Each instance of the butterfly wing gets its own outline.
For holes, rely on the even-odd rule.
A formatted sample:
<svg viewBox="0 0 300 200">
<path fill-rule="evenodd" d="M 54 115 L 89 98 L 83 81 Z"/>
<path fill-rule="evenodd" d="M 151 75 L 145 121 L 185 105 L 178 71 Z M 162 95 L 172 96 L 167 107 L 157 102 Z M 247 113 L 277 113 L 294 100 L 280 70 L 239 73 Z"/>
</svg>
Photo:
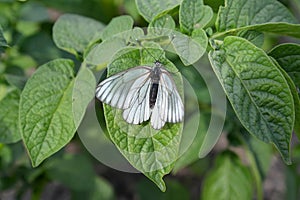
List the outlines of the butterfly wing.
<svg viewBox="0 0 300 200">
<path fill-rule="evenodd" d="M 151 113 L 149 105 L 149 98 L 150 86 L 151 78 L 150 80 L 151 67 L 145 66 L 138 66 L 111 76 L 103 81 L 97 86 L 96 91 L 96 97 L 101 101 L 112 106 L 123 110 L 123 117 L 126 122 L 133 124 L 138 124 L 149 119 Z"/>
<path fill-rule="evenodd" d="M 161 72 L 158 91 L 156 103 L 153 109 L 151 119 L 151 124 L 154 129 L 160 129 L 164 126 L 165 122 L 168 122 L 175 123 L 183 121 L 184 115 L 184 110 L 183 103 L 180 96 L 178 92 L 175 84 L 169 72 L 161 67 Z"/>
</svg>

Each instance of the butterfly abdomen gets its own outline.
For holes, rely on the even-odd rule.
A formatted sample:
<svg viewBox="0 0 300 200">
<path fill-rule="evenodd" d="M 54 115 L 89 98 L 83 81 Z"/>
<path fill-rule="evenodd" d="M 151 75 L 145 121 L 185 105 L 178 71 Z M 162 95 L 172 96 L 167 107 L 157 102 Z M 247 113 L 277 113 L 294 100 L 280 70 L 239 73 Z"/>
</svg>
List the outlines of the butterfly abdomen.
<svg viewBox="0 0 300 200">
<path fill-rule="evenodd" d="M 158 89 L 159 84 L 157 83 L 152 83 L 150 90 L 150 94 L 149 103 L 151 109 L 153 109 L 154 106 L 156 102 L 157 97 Z"/>
</svg>

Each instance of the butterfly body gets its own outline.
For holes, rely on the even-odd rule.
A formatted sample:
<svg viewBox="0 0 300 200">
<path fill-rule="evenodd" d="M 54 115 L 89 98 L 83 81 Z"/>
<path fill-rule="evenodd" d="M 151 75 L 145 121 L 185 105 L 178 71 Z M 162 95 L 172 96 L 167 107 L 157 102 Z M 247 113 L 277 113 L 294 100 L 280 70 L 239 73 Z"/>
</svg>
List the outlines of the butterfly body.
<svg viewBox="0 0 300 200">
<path fill-rule="evenodd" d="M 139 124 L 150 119 L 150 123 L 154 129 L 161 129 L 165 124 L 167 122 L 175 123 L 183 121 L 184 110 L 182 101 L 172 77 L 168 71 L 163 66 L 160 62 L 156 61 L 154 67 L 146 66 L 137 66 L 110 76 L 99 84 L 96 89 L 96 97 L 101 101 L 112 106 L 124 110 L 122 115 L 125 121 L 132 124 Z"/>
<path fill-rule="evenodd" d="M 153 109 L 154 105 L 155 105 L 157 96 L 159 83 L 160 79 L 161 69 L 161 62 L 160 64 L 157 60 L 155 63 L 155 66 L 151 72 L 150 76 L 151 78 L 151 83 L 150 94 L 150 98 L 149 105 L 150 103 L 150 108 Z"/>
</svg>

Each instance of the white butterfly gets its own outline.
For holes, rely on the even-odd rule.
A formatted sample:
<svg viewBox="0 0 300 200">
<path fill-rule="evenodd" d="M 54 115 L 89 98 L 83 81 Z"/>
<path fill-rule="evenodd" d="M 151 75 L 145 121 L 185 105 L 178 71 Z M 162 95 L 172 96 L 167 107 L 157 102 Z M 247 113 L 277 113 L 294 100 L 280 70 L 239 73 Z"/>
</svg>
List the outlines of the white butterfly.
<svg viewBox="0 0 300 200">
<path fill-rule="evenodd" d="M 177 90 L 171 75 L 163 66 L 160 62 L 156 61 L 154 67 L 144 66 L 140 66 L 134 67 L 111 76 L 106 79 L 99 84 L 96 89 L 96 97 L 101 101 L 112 106 L 123 110 L 123 117 L 125 121 L 131 124 L 139 124 L 147 120 L 151 117 L 150 123 L 153 128 L 159 130 L 164 126 L 166 122 L 175 123 L 183 121 L 184 111 L 182 100 Z"/>
</svg>

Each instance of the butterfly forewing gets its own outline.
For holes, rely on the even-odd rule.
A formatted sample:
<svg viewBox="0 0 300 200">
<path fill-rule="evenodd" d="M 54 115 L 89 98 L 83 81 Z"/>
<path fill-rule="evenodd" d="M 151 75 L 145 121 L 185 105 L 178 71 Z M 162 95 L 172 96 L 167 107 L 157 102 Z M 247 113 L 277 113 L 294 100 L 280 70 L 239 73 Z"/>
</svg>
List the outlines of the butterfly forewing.
<svg viewBox="0 0 300 200">
<path fill-rule="evenodd" d="M 129 107 L 132 99 L 136 92 L 140 87 L 144 85 L 145 81 L 149 79 L 149 75 L 151 71 L 151 68 L 147 66 L 142 66 L 140 67 L 136 67 L 116 74 L 109 77 L 103 81 L 97 86 L 96 91 L 96 97 L 101 101 L 114 107 L 121 109 L 125 109 Z"/>
</svg>

